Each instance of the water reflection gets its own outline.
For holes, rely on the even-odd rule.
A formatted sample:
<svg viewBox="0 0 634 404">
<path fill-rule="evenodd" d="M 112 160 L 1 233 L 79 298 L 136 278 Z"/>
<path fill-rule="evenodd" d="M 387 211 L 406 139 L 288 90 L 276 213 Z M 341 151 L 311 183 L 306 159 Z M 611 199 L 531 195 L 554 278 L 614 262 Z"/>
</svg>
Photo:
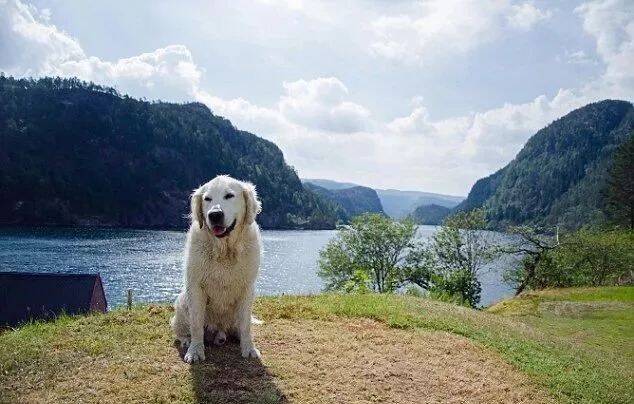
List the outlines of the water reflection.
<svg viewBox="0 0 634 404">
<path fill-rule="evenodd" d="M 0 270 L 13 271 L 80 273 L 78 272 L 101 273 L 110 307 L 124 304 L 126 289 L 133 289 L 135 301 L 171 301 L 179 291 L 182 278 L 182 250 L 185 239 L 185 232 L 117 229 L 48 228 L 9 229 L 0 229 Z M 317 260 L 319 251 L 335 235 L 336 231 L 263 231 L 264 251 L 261 269 L 257 284 L 257 294 L 306 294 L 319 292 L 323 284 L 317 273 Z M 483 285 L 482 304 L 486 305 L 509 294 L 509 288 L 501 284 L 500 271 L 508 263 L 504 260 L 499 260 L 488 266 L 481 278 Z M 419 237 L 429 238 L 435 230 L 435 226 L 420 226 Z M 493 237 L 503 237 L 492 232 Z"/>
</svg>

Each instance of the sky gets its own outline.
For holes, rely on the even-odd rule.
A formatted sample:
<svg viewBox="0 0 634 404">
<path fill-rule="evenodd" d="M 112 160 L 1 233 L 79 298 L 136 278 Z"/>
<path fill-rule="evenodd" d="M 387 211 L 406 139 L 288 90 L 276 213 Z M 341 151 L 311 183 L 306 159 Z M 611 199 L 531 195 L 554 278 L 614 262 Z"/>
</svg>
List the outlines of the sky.
<svg viewBox="0 0 634 404">
<path fill-rule="evenodd" d="M 380 188 L 391 188 L 466 195 L 476 180 L 488 175 L 510 162 L 532 134 L 552 121 L 585 104 L 607 98 L 634 101 L 634 0 L 553 1 L 507 0 L 382 0 L 315 1 L 289 0 L 168 1 L 0 0 L 0 71 L 15 77 L 72 76 L 117 88 L 122 93 L 151 100 L 204 103 L 216 114 L 230 119 L 235 126 L 275 142 L 301 177 L 334 179 Z"/>
</svg>

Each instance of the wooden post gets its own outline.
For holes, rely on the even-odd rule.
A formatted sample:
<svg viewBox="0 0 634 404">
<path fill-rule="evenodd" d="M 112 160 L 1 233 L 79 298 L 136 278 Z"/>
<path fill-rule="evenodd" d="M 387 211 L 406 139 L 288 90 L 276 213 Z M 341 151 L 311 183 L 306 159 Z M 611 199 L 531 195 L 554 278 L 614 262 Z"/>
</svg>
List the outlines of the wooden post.
<svg viewBox="0 0 634 404">
<path fill-rule="evenodd" d="M 128 310 L 131 310 L 132 306 L 132 289 L 128 289 L 127 292 L 127 306 Z"/>
</svg>

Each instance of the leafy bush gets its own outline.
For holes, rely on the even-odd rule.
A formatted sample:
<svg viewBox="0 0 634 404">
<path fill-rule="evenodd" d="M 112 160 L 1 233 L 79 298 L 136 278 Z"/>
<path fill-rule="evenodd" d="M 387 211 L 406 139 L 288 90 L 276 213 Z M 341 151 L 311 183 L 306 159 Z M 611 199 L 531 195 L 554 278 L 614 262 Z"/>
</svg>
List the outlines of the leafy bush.
<svg viewBox="0 0 634 404">
<path fill-rule="evenodd" d="M 340 231 L 337 237 L 328 243 L 320 253 L 319 266 L 319 275 L 326 280 L 326 289 L 348 292 L 391 292 L 414 284 L 429 291 L 431 297 L 473 307 L 480 301 L 481 286 L 477 277 L 482 265 L 492 258 L 493 247 L 489 245 L 486 235 L 480 230 L 485 227 L 484 210 L 475 210 L 470 212 L 461 212 L 447 219 L 428 244 L 416 240 L 416 226 L 410 221 L 396 222 L 382 215 L 366 214 L 354 218 L 351 226 Z M 417 293 L 410 288 L 410 293 Z"/>
<path fill-rule="evenodd" d="M 338 290 L 348 292 L 368 291 L 383 292 L 391 292 L 408 283 L 414 283 L 427 288 L 429 276 L 425 268 L 419 265 L 423 259 L 420 250 L 420 245 L 415 242 L 416 226 L 410 221 L 397 222 L 381 214 L 363 214 L 353 219 L 351 225 L 341 230 L 336 238 L 330 241 L 320 253 L 319 264 L 319 276 L 326 280 L 326 290 Z"/>
<path fill-rule="evenodd" d="M 552 287 L 597 286 L 631 283 L 634 272 L 634 233 L 630 231 L 613 230 L 603 231 L 583 229 L 563 236 L 560 243 L 553 248 L 543 252 L 539 261 L 535 264 L 530 255 L 524 256 L 520 265 L 508 271 L 505 275 L 505 280 L 516 287 L 523 283 L 528 289 L 540 289 Z M 532 273 L 528 274 L 528 269 L 532 269 Z"/>
<path fill-rule="evenodd" d="M 443 300 L 449 300 L 473 307 L 476 307 L 480 300 L 481 285 L 478 279 L 478 275 L 483 265 L 491 260 L 494 255 L 494 247 L 489 243 L 486 233 L 482 231 L 486 227 L 485 213 L 484 209 L 475 209 L 467 212 L 460 212 L 445 219 L 439 231 L 434 234 L 430 248 L 434 258 L 434 266 L 430 290 L 432 295 L 441 296 Z"/>
</svg>

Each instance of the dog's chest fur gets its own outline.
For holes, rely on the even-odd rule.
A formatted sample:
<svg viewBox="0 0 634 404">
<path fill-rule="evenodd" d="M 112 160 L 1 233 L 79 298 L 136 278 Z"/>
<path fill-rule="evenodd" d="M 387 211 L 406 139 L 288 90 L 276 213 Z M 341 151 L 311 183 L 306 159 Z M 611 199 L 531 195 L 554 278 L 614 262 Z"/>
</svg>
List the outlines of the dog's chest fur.
<svg viewBox="0 0 634 404">
<path fill-rule="evenodd" d="M 247 300 L 253 292 L 253 287 L 259 266 L 260 256 L 260 244 L 258 234 L 254 233 L 237 243 L 232 244 L 225 241 L 203 238 L 196 240 L 192 240 L 191 248 L 196 250 L 193 255 L 199 260 L 197 267 L 200 272 L 198 276 L 190 278 L 190 282 L 196 282 L 201 286 L 207 297 L 206 313 L 207 317 L 207 323 L 222 329 L 232 328 L 238 308 L 238 303 Z"/>
</svg>

